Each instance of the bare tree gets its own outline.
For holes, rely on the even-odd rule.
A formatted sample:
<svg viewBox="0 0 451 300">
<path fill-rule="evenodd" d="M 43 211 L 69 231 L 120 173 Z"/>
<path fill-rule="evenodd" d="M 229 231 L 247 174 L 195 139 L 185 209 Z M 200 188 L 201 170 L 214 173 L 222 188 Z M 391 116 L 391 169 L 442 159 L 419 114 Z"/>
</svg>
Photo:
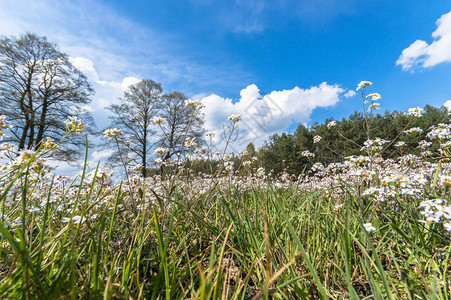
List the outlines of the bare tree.
<svg viewBox="0 0 451 300">
<path fill-rule="evenodd" d="M 12 134 L 8 141 L 18 143 L 18 149 L 32 148 L 40 144 L 46 135 L 51 135 L 54 139 L 59 139 L 65 134 L 66 128 L 65 121 L 68 117 L 77 115 L 90 125 L 88 128 L 93 128 L 92 116 L 83 108 L 91 102 L 90 97 L 93 91 L 86 77 L 70 63 L 68 56 L 60 51 L 56 45 L 47 41 L 46 37 L 39 37 L 33 34 L 27 34 L 18 38 L 1 36 L 0 41 L 0 114 L 6 115 L 13 125 Z M 74 154 L 78 152 L 73 149 L 67 148 L 60 152 L 62 158 L 69 160 L 75 158 Z M 74 139 L 71 144 L 79 146 L 83 144 L 79 139 Z"/>
<path fill-rule="evenodd" d="M 181 93 L 176 91 L 163 96 L 160 112 L 160 116 L 164 118 L 166 121 L 161 123 L 164 133 L 160 133 L 160 146 L 172 149 L 167 154 L 165 158 L 169 158 L 174 154 L 179 154 L 183 149 L 184 143 L 186 138 L 196 138 L 197 145 L 204 143 L 204 135 L 205 131 L 203 126 L 204 124 L 203 116 L 200 110 L 192 110 L 186 103 L 187 97 Z"/>
<path fill-rule="evenodd" d="M 150 145 L 150 135 L 153 133 L 151 127 L 153 124 L 153 119 L 156 115 L 161 107 L 162 91 L 161 85 L 151 80 L 143 80 L 138 83 L 129 87 L 117 104 L 110 105 L 108 109 L 115 115 L 109 118 L 112 120 L 112 126 L 121 128 L 124 134 L 123 139 L 130 141 L 129 149 L 141 160 L 143 177 L 147 176 L 147 165 L 149 152 L 153 145 Z"/>
</svg>

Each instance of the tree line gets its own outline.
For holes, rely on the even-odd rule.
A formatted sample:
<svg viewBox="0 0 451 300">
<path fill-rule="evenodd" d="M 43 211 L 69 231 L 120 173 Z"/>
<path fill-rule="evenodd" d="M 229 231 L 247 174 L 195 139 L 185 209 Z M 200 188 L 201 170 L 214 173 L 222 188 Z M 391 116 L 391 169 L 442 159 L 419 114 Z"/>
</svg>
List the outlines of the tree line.
<svg viewBox="0 0 451 300">
<path fill-rule="evenodd" d="M 325 166 L 331 163 L 343 162 L 346 157 L 357 155 L 369 155 L 364 151 L 360 150 L 367 138 L 365 117 L 362 113 L 356 112 L 340 120 L 334 120 L 330 118 L 321 123 L 317 122 L 308 127 L 300 123 L 293 133 L 286 132 L 272 135 L 258 150 L 252 142 L 248 144 L 243 155 L 231 158 L 236 171 L 242 165 L 243 161 L 251 162 L 249 171 L 254 172 L 260 167 L 264 168 L 267 174 L 277 176 L 285 172 L 289 174 L 298 176 L 308 170 L 316 163 L 321 163 Z M 437 108 L 426 104 L 422 117 L 413 117 L 397 111 L 387 111 L 383 114 L 376 114 L 369 121 L 369 135 L 373 138 L 379 137 L 389 141 L 382 153 L 382 157 L 394 159 L 407 154 L 421 155 L 425 150 L 420 148 L 418 142 L 422 140 L 430 141 L 426 136 L 430 127 L 442 123 L 450 123 L 450 111 L 445 107 Z M 212 162 L 199 159 L 188 162 L 190 169 L 196 173 L 215 173 L 220 162 Z M 402 132 L 411 128 L 420 128 L 422 132 L 416 132 L 409 135 Z M 429 150 L 433 152 L 438 148 L 437 144 L 431 146 Z M 305 157 L 304 150 L 315 155 Z M 315 143 L 315 137 L 321 137 L 320 141 Z M 398 147 L 396 142 L 402 142 L 403 146 Z M 328 126 L 332 121 L 336 124 L 332 127 Z"/>
<path fill-rule="evenodd" d="M 285 171 L 291 174 L 299 175 L 307 168 L 311 167 L 314 163 L 319 162 L 325 165 L 335 162 L 342 162 L 345 157 L 356 155 L 367 155 L 360 149 L 368 138 L 365 130 L 366 126 L 364 114 L 356 112 L 340 121 L 335 121 L 336 125 L 332 127 L 327 125 L 334 119 L 327 119 L 323 122 L 314 124 L 309 128 L 301 124 L 297 128 L 295 132 L 289 133 L 275 134 L 259 149 L 258 153 L 266 170 L 271 171 L 275 174 L 279 174 Z M 429 128 L 440 123 L 450 123 L 450 111 L 445 107 L 437 108 L 429 105 L 425 105 L 423 117 L 415 118 L 396 111 L 375 115 L 370 121 L 370 137 L 379 137 L 390 141 L 381 155 L 385 158 L 395 158 L 407 154 L 414 154 L 419 155 L 423 150 L 417 146 L 420 140 L 429 140 L 426 136 Z M 403 131 L 416 127 L 421 129 L 422 133 L 402 134 Z M 314 157 L 306 157 L 301 154 L 306 150 L 314 154 Z M 321 137 L 320 141 L 315 144 L 314 140 L 315 136 Z M 433 151 L 437 145 L 433 145 L 430 151 Z M 401 146 L 397 146 L 397 142 L 403 142 Z"/>
</svg>

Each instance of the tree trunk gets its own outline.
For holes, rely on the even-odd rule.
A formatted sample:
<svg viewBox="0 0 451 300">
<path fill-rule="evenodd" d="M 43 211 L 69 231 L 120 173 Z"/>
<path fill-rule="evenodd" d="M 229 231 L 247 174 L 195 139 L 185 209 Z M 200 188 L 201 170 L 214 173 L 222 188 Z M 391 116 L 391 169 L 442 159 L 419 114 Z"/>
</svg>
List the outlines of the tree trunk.
<svg viewBox="0 0 451 300">
<path fill-rule="evenodd" d="M 31 71 L 27 80 L 27 85 L 26 89 L 21 97 L 20 102 L 20 107 L 21 111 L 24 115 L 25 119 L 25 124 L 19 144 L 18 149 L 19 151 L 24 149 L 25 147 L 28 131 L 30 128 L 31 123 L 30 119 L 29 110 L 26 106 L 25 103 L 25 99 L 27 95 L 31 96 L 31 81 L 32 71 Z"/>
<path fill-rule="evenodd" d="M 30 91 L 28 94 L 29 103 L 28 108 L 29 109 L 28 113 L 30 117 L 30 130 L 28 142 L 28 149 L 32 149 L 34 145 L 34 135 L 35 121 L 35 117 L 33 109 L 33 98 L 31 92 L 31 88 L 30 86 Z"/>
<path fill-rule="evenodd" d="M 37 145 L 41 143 L 42 142 L 45 129 L 45 121 L 48 108 L 48 105 L 47 100 L 44 100 L 42 111 L 40 118 L 38 133 L 36 140 L 36 143 Z"/>
<path fill-rule="evenodd" d="M 34 120 L 30 122 L 30 130 L 29 134 L 28 143 L 27 149 L 32 149 L 34 146 L 34 128 L 35 126 L 34 117 L 31 119 Z"/>
<path fill-rule="evenodd" d="M 26 119 L 25 125 L 23 129 L 23 130 L 19 143 L 18 149 L 19 151 L 24 149 L 25 148 L 25 144 L 28 131 L 29 127 L 29 121 L 27 117 Z"/>
<path fill-rule="evenodd" d="M 145 179 L 146 178 L 147 172 L 146 158 L 147 154 L 147 122 L 145 122 L 144 127 L 144 132 L 142 153 L 142 175 Z"/>
</svg>

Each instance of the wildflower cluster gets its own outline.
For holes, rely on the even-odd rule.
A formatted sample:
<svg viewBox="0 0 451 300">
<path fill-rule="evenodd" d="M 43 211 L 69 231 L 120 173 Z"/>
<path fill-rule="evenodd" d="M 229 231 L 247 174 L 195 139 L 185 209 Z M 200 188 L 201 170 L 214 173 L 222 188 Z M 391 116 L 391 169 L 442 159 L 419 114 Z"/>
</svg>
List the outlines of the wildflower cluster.
<svg viewBox="0 0 451 300">
<path fill-rule="evenodd" d="M 361 164 L 366 163 L 371 161 L 370 157 L 366 156 L 358 155 L 360 156 L 353 155 L 355 156 L 352 156 L 346 157 L 347 160 L 354 163 L 358 165 Z"/>
<path fill-rule="evenodd" d="M 357 89 L 355 90 L 357 91 L 361 89 L 363 89 L 367 86 L 370 86 L 374 83 L 367 81 L 361 81 L 358 85 Z"/>
<path fill-rule="evenodd" d="M 327 124 L 327 128 L 330 129 L 336 126 L 337 124 L 337 122 L 335 121 L 331 121 Z"/>
<path fill-rule="evenodd" d="M 426 220 L 433 223 L 438 223 L 442 221 L 445 228 L 449 231 L 451 231 L 451 205 L 446 205 L 448 201 L 441 199 L 433 199 L 427 200 L 421 202 L 419 206 L 422 209 L 421 214 L 425 216 Z"/>
<path fill-rule="evenodd" d="M 371 150 L 372 151 L 379 151 L 383 149 L 383 145 L 384 145 L 390 142 L 381 138 L 376 138 L 374 139 L 369 139 L 366 141 L 365 141 L 363 146 L 361 149 L 361 151 Z"/>
<path fill-rule="evenodd" d="M 419 107 L 415 107 L 417 108 L 409 108 L 407 113 L 406 114 L 406 115 L 418 117 L 421 117 L 423 113 L 423 109 Z"/>
<path fill-rule="evenodd" d="M 415 134 L 420 134 L 424 131 L 420 128 L 418 127 L 415 127 L 411 128 L 407 130 L 403 131 L 403 133 L 408 134 L 417 133 Z"/>
<path fill-rule="evenodd" d="M 313 172 L 320 171 L 324 170 L 324 165 L 321 163 L 318 162 L 314 164 L 311 168 L 311 169 Z"/>
<path fill-rule="evenodd" d="M 56 144 L 54 140 L 49 137 L 47 137 L 43 145 L 45 149 L 55 149 L 59 147 L 58 144 Z"/>
<path fill-rule="evenodd" d="M 234 162 L 232 161 L 225 161 L 224 164 L 225 170 L 228 172 L 233 172 L 234 168 Z"/>
<path fill-rule="evenodd" d="M 372 101 L 376 101 L 381 99 L 381 95 L 377 93 L 370 93 L 372 94 L 368 94 L 367 97 L 367 98 L 371 98 Z"/>
<path fill-rule="evenodd" d="M 394 146 L 400 148 L 405 147 L 408 145 L 403 141 L 398 141 Z"/>
<path fill-rule="evenodd" d="M 115 138 L 115 137 L 123 135 L 123 133 L 121 129 L 115 128 L 110 128 L 112 129 L 108 129 L 104 131 L 104 135 L 107 137 L 111 137 Z"/>
<path fill-rule="evenodd" d="M 357 90 L 362 89 L 362 98 L 364 110 L 365 110 L 365 105 L 369 103 L 367 110 L 370 113 L 375 113 L 373 112 L 380 109 L 380 103 L 376 102 L 382 98 L 380 94 L 378 93 L 374 93 L 368 94 L 365 99 L 364 93 L 365 91 L 365 87 L 373 85 L 372 84 L 372 83 L 367 81 L 363 81 L 361 82 L 360 82 L 357 88 Z M 369 102 L 368 98 L 369 99 L 371 100 Z"/>
<path fill-rule="evenodd" d="M 432 142 L 429 142 L 425 140 L 422 140 L 418 142 L 418 148 L 420 148 L 424 150 L 428 148 L 432 145 Z"/>
<path fill-rule="evenodd" d="M 6 119 L 6 117 L 4 116 L 0 116 L 0 141 L 2 140 L 5 135 L 4 129 L 5 130 L 6 128 L 6 130 L 10 128 L 11 127 L 7 124 Z"/>
<path fill-rule="evenodd" d="M 238 122 L 239 120 L 240 122 L 241 116 L 238 114 L 232 114 L 232 115 L 228 117 L 228 121 L 229 120 L 234 123 Z"/>
<path fill-rule="evenodd" d="M 316 156 L 315 155 L 309 151 L 307 150 L 303 150 L 305 151 L 301 152 L 301 155 L 308 158 L 312 158 Z"/>
<path fill-rule="evenodd" d="M 185 100 L 185 104 L 189 107 L 193 109 L 199 109 L 203 108 L 203 106 L 201 102 L 202 101 L 195 99 L 197 100 L 188 99 L 190 100 Z"/>
<path fill-rule="evenodd" d="M 319 143 L 321 141 L 322 137 L 320 136 L 314 136 L 313 141 L 315 143 Z"/>
<path fill-rule="evenodd" d="M 435 126 L 432 126 L 427 134 L 427 137 L 434 140 L 438 140 L 451 139 L 451 124 L 445 124 L 441 123 Z"/>
<path fill-rule="evenodd" d="M 155 149 L 155 154 L 157 154 L 161 156 L 164 156 L 168 151 L 169 153 L 169 149 L 160 147 L 159 147 Z"/>
<path fill-rule="evenodd" d="M 375 201 L 375 203 L 385 203 L 390 209 L 399 210 L 402 204 L 398 202 L 399 197 L 416 201 L 425 197 L 429 187 L 433 184 L 434 177 L 439 167 L 438 163 L 430 163 L 414 155 L 409 154 L 398 159 L 398 161 L 381 159 L 380 157 L 372 160 L 368 157 L 362 156 L 354 156 L 348 157 L 346 161 L 338 164 L 334 163 L 322 168 L 317 163 L 313 165 L 312 169 L 315 173 L 310 177 L 306 177 L 303 181 L 303 186 L 308 186 L 312 185 L 318 188 L 336 185 L 336 183 L 343 182 L 359 184 L 358 178 L 365 179 L 371 186 L 362 192 L 362 196 Z M 434 199 L 421 202 L 419 206 L 423 211 L 422 213 L 428 222 L 443 223 L 445 229 L 451 231 L 450 219 L 451 206 L 446 206 L 446 200 L 442 199 Z M 436 184 L 436 188 L 440 190 L 446 185 L 451 185 L 451 176 L 446 174 L 446 167 L 440 173 L 438 182 Z"/>
<path fill-rule="evenodd" d="M 75 116 L 74 117 L 70 117 L 66 122 L 66 131 L 69 132 L 73 132 L 80 133 L 84 130 L 84 126 L 82 121 Z"/>
<path fill-rule="evenodd" d="M 194 140 L 196 139 L 194 138 L 187 138 L 185 142 L 185 146 L 188 148 L 192 148 L 196 146 L 197 146 L 197 144 Z"/>
<path fill-rule="evenodd" d="M 153 120 L 154 123 L 158 125 L 160 125 L 164 120 L 164 118 L 160 117 L 154 117 Z"/>
<path fill-rule="evenodd" d="M 209 133 L 205 133 L 205 136 L 209 138 L 213 138 L 215 135 L 215 133 L 213 132 L 207 132 Z"/>
</svg>

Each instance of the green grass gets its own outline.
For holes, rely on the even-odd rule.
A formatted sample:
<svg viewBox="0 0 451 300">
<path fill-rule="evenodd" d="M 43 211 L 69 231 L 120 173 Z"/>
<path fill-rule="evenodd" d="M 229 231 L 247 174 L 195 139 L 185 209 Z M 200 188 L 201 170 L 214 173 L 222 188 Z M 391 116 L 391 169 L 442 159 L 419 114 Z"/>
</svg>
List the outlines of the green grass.
<svg viewBox="0 0 451 300">
<path fill-rule="evenodd" d="M 79 224 L 61 222 L 61 212 L 56 211 L 57 204 L 52 203 L 53 181 L 45 198 L 45 210 L 40 213 L 31 213 L 26 209 L 38 200 L 33 194 L 40 182 L 29 178 L 29 172 L 25 165 L 21 176 L 9 176 L 22 189 L 16 209 L 6 213 L 22 217 L 22 224 L 12 228 L 1 222 L 0 298 L 74 299 L 78 298 L 93 299 L 188 299 L 329 299 L 450 299 L 449 273 L 450 237 L 438 224 L 422 224 L 416 207 L 419 200 L 400 201 L 398 212 L 354 196 L 346 185 L 334 189 L 340 191 L 344 206 L 337 212 L 328 190 L 307 193 L 299 190 L 296 182 L 286 189 L 256 187 L 243 191 L 231 184 L 225 189 L 217 188 L 203 195 L 175 187 L 166 193 L 155 193 L 158 199 L 148 209 L 127 209 L 132 196 L 137 204 L 144 198 L 130 190 L 137 187 L 120 185 L 107 189 L 99 181 L 84 185 L 85 177 L 73 184 L 77 191 L 73 198 L 67 193 L 59 196 L 59 201 L 65 203 L 72 200 L 70 217 L 76 215 L 87 216 L 86 221 Z M 368 234 L 362 224 L 370 220 L 378 229 Z M 5 182 L 1 202 L 6 199 L 8 186 Z M 94 213 L 99 216 L 95 219 L 87 218 Z M 105 205 L 95 205 L 106 199 Z"/>
</svg>

